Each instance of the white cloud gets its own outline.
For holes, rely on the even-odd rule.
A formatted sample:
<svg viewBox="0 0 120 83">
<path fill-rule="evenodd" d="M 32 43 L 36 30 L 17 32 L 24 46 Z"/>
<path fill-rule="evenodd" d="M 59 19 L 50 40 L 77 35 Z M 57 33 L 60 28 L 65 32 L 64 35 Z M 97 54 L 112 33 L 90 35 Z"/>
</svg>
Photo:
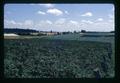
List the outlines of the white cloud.
<svg viewBox="0 0 120 83">
<path fill-rule="evenodd" d="M 98 23 L 93 23 L 95 24 L 91 26 L 93 26 L 93 30 L 104 31 L 109 31 L 107 30 L 111 31 L 115 29 L 114 24 L 114 22 L 110 23 L 112 22 L 96 22 Z"/>
<path fill-rule="evenodd" d="M 7 28 L 13 28 L 20 27 L 20 29 L 23 25 L 21 22 L 17 22 L 13 20 L 6 20 L 5 18 L 4 23 L 4 27 Z"/>
<path fill-rule="evenodd" d="M 107 15 L 110 17 L 108 18 L 114 19 L 114 15 L 112 14 Z"/>
<path fill-rule="evenodd" d="M 11 24 L 15 24 L 17 23 L 13 20 L 9 21 Z"/>
<path fill-rule="evenodd" d="M 111 19 L 109 20 L 107 21 L 109 22 L 113 22 L 115 21 Z"/>
<path fill-rule="evenodd" d="M 39 29 L 37 30 L 42 30 L 46 31 L 44 30 L 49 31 L 51 30 L 56 31 L 75 31 L 73 30 L 80 31 L 82 29 L 84 29 L 90 31 L 94 30 L 99 31 L 103 31 L 114 30 L 114 24 L 112 23 L 95 23 L 91 24 L 87 23 L 82 23 L 84 24 L 80 23 L 79 24 L 72 22 L 71 24 L 70 21 L 62 22 L 60 23 L 62 24 L 56 24 L 54 23 L 50 25 L 50 24 L 45 23 L 45 20 L 43 24 L 43 21 L 39 27 L 38 26 Z"/>
<path fill-rule="evenodd" d="M 52 22 L 48 20 L 46 20 L 46 23 L 51 24 L 52 24 Z"/>
<path fill-rule="evenodd" d="M 54 7 L 54 4 L 38 4 L 45 7 L 50 8 Z"/>
<path fill-rule="evenodd" d="M 88 20 L 81 20 L 81 22 L 86 23 L 93 24 L 93 22 Z"/>
<path fill-rule="evenodd" d="M 4 23 L 9 24 L 14 24 L 12 25 L 18 24 L 13 20 L 4 20 Z"/>
<path fill-rule="evenodd" d="M 98 18 L 97 21 L 103 21 L 103 18 Z"/>
<path fill-rule="evenodd" d="M 23 27 L 26 28 L 34 28 L 34 22 L 31 20 L 25 20 L 23 24 Z"/>
<path fill-rule="evenodd" d="M 77 25 L 78 25 L 78 22 L 76 21 L 70 20 L 70 23 Z"/>
<path fill-rule="evenodd" d="M 16 23 L 21 26 L 24 25 L 20 22 Z"/>
<path fill-rule="evenodd" d="M 94 15 L 90 12 L 87 12 L 87 13 L 80 15 L 83 16 L 88 16 L 89 17 Z"/>
<path fill-rule="evenodd" d="M 45 15 L 47 13 L 40 11 L 38 11 L 37 14 Z"/>
<path fill-rule="evenodd" d="M 68 20 L 65 18 L 61 18 L 57 19 L 57 20 L 52 22 L 52 24 L 48 24 L 49 20 L 43 20 L 37 23 L 36 22 L 36 27 L 38 30 L 51 31 L 51 30 L 54 31 L 70 31 L 79 30 L 80 32 L 80 29 L 77 22 L 78 21 Z M 71 22 L 72 22 L 72 23 L 71 24 Z"/>
<path fill-rule="evenodd" d="M 110 19 L 107 21 L 102 20 L 104 21 L 97 21 L 93 22 L 89 20 L 80 20 L 82 21 L 69 20 L 65 18 L 59 18 L 59 19 L 55 21 L 47 20 L 42 20 L 34 22 L 33 20 L 26 20 L 23 22 L 17 22 L 14 20 L 6 20 L 5 18 L 4 23 L 4 27 L 7 28 L 22 28 L 26 29 L 26 28 L 39 30 L 44 31 L 52 31 L 50 30 L 55 31 L 75 31 L 73 30 L 80 31 L 82 29 L 89 31 L 94 31 L 92 30 L 96 31 L 94 30 L 99 31 L 109 31 L 107 30 L 111 31 L 114 30 L 115 26 L 114 28 L 114 20 L 112 19 Z"/>
<path fill-rule="evenodd" d="M 48 31 L 52 30 L 53 27 L 52 26 L 54 25 L 52 21 L 48 20 L 41 20 L 35 23 L 35 29 L 38 30 L 44 31 Z"/>
<path fill-rule="evenodd" d="M 31 20 L 25 20 L 24 24 L 27 25 L 31 25 L 29 26 L 33 25 L 33 21 Z"/>
<path fill-rule="evenodd" d="M 61 18 L 57 20 L 56 19 L 55 24 L 61 24 L 65 23 L 66 19 L 65 18 Z"/>
<path fill-rule="evenodd" d="M 60 10 L 55 8 L 51 9 L 49 9 L 48 8 L 47 13 L 52 14 L 58 16 L 63 14 L 64 13 Z"/>
<path fill-rule="evenodd" d="M 69 14 L 68 11 L 65 11 L 65 14 Z"/>
</svg>

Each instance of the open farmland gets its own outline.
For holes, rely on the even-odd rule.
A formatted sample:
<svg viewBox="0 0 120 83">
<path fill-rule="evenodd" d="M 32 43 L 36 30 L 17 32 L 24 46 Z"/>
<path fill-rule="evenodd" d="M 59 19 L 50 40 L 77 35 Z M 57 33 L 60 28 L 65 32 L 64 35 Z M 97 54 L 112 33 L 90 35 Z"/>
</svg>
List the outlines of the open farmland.
<svg viewBox="0 0 120 83">
<path fill-rule="evenodd" d="M 33 3 L 29 4 L 17 4 L 5 4 L 4 9 L 4 25 L 3 29 L 4 37 L 4 77 L 7 78 L 99 78 L 112 78 L 116 77 L 115 72 L 115 35 L 116 31 L 115 11 L 116 8 L 114 4 L 107 3 L 105 4 L 84 4 L 81 3 L 69 4 L 60 3 L 62 4 L 50 3 L 41 3 L 37 4 Z"/>
<path fill-rule="evenodd" d="M 5 77 L 10 78 L 15 78 L 13 77 L 22 78 L 80 78 L 84 77 L 89 78 L 94 78 L 104 77 L 108 78 L 110 77 L 114 77 L 114 72 L 113 53 L 114 51 L 111 43 L 110 42 L 106 42 L 86 41 L 80 41 L 73 39 L 75 40 L 69 40 L 72 38 L 64 39 L 55 39 L 51 37 L 56 37 L 54 36 L 50 36 L 48 37 L 43 38 L 25 39 L 14 39 L 16 40 L 10 39 L 5 39 L 4 50 L 5 50 L 4 61 L 4 66 L 5 72 L 4 70 Z M 58 34 L 59 37 L 63 38 L 66 36 L 61 35 L 59 36 Z"/>
<path fill-rule="evenodd" d="M 91 41 L 104 42 L 114 43 L 114 33 L 100 32 L 102 33 L 83 33 L 69 34 L 61 35 L 51 36 L 45 37 L 48 39 L 54 39 L 67 40 L 72 40 L 85 41 Z"/>
<path fill-rule="evenodd" d="M 110 43 L 112 48 L 112 54 L 113 64 L 115 61 L 115 56 L 114 58 L 115 54 L 115 36 L 114 38 L 115 33 L 103 32 L 95 33 L 97 32 L 93 33 L 83 33 L 69 34 L 62 35 L 50 36 L 44 38 L 48 39 L 52 39 L 51 40 L 55 39 L 62 40 L 69 40 L 84 41 L 98 42 L 109 43 Z"/>
</svg>

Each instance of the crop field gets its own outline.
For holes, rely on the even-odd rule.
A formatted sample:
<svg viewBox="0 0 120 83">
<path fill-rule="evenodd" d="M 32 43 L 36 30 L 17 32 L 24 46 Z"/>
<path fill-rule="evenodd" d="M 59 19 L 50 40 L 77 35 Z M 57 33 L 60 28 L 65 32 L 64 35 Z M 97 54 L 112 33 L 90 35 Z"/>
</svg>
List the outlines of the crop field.
<svg viewBox="0 0 120 83">
<path fill-rule="evenodd" d="M 51 39 L 51 37 L 46 37 L 44 38 L 33 38 L 27 39 L 5 39 L 4 42 L 4 74 L 6 78 L 109 78 L 114 77 L 114 71 L 113 50 L 112 45 L 110 42 L 106 42 L 86 41 L 71 40 L 55 39 Z"/>
<path fill-rule="evenodd" d="M 85 41 L 91 41 L 104 42 L 114 43 L 114 36 L 110 37 L 109 36 L 114 34 L 110 33 L 112 34 L 108 33 L 93 33 L 95 34 L 91 33 L 84 33 L 82 34 L 67 34 L 63 35 L 49 36 L 45 38 L 48 39 L 54 39 L 67 40 L 72 40 Z M 102 36 L 100 37 L 94 37 L 96 36 Z M 89 36 L 86 36 L 87 35 Z M 106 37 L 107 36 L 109 37 Z"/>
</svg>

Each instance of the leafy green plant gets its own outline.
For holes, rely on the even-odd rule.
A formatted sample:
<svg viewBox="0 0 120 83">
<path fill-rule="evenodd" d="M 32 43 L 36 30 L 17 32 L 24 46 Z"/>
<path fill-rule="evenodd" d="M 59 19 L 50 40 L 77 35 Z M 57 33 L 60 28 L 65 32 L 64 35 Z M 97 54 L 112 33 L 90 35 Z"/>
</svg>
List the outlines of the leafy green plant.
<svg viewBox="0 0 120 83">
<path fill-rule="evenodd" d="M 98 73 L 94 72 L 94 71 L 97 67 L 99 70 L 99 76 L 102 77 L 111 77 L 111 71 L 114 71 L 113 64 L 111 63 L 112 59 L 110 58 L 112 51 L 110 48 L 111 48 L 111 43 L 105 43 L 85 41 L 69 40 L 59 40 L 43 39 L 39 39 L 35 38 L 37 39 L 19 39 L 11 40 L 13 39 L 7 40 L 5 40 L 5 49 L 4 68 L 5 72 L 4 70 L 5 77 L 10 78 L 78 78 L 87 77 L 85 78 L 97 77 Z"/>
</svg>

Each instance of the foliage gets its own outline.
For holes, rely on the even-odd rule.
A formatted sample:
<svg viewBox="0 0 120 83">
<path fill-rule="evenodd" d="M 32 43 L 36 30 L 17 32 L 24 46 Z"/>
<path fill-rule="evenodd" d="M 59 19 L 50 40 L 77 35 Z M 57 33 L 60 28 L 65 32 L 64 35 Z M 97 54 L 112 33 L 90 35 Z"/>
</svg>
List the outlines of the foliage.
<svg viewBox="0 0 120 83">
<path fill-rule="evenodd" d="M 114 71 L 113 65 L 111 62 L 111 55 L 112 51 L 111 48 L 111 44 L 109 43 L 89 42 L 72 40 L 59 40 L 41 39 L 43 38 L 39 39 L 35 38 L 37 39 L 17 39 L 13 40 L 11 39 L 5 40 L 5 45 L 4 68 L 5 72 L 4 70 L 5 77 L 10 78 L 80 78 L 84 77 L 88 78 L 99 77 L 113 77 L 114 75 L 111 76 L 112 73 L 113 75 L 112 71 Z M 93 71 L 97 69 L 97 71 Z"/>
<path fill-rule="evenodd" d="M 87 31 L 85 30 L 81 30 L 82 33 L 85 33 Z"/>
</svg>

